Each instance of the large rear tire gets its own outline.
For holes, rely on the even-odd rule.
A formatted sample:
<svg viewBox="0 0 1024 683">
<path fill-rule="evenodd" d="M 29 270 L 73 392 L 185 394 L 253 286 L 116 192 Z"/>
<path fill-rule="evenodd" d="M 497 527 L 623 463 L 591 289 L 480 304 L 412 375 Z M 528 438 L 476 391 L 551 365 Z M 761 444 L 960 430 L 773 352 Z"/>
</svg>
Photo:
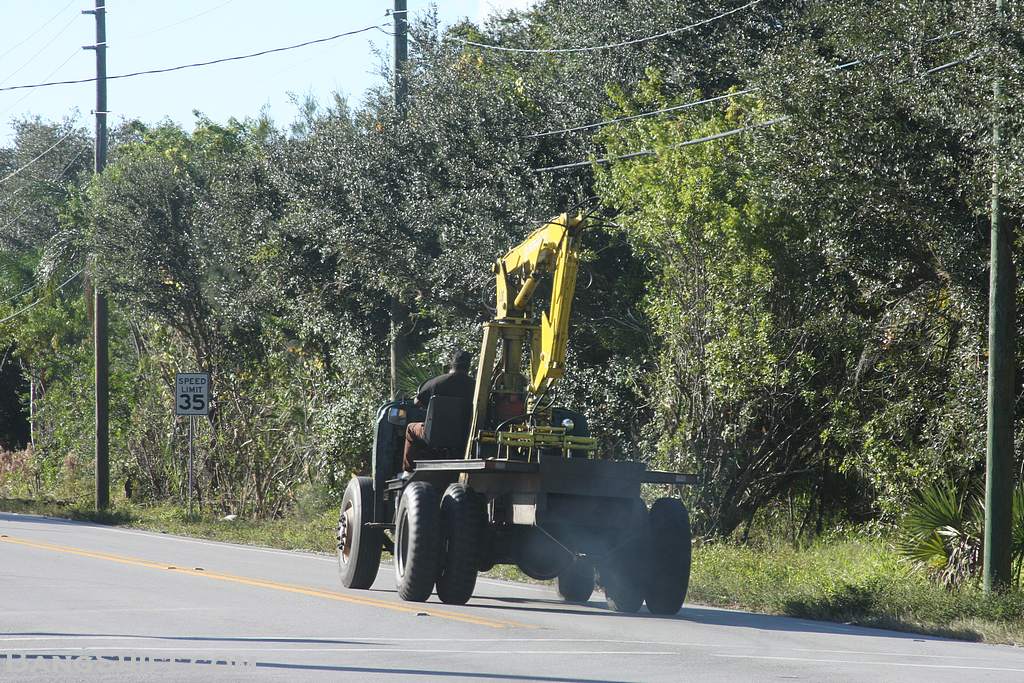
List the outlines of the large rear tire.
<svg viewBox="0 0 1024 683">
<path fill-rule="evenodd" d="M 630 521 L 627 528 L 621 534 L 618 547 L 599 562 L 597 566 L 599 581 L 604 590 L 608 607 L 615 612 L 636 613 L 644 603 L 644 590 L 646 585 L 647 563 L 649 544 L 649 528 L 646 505 L 638 498 L 634 503 Z"/>
<path fill-rule="evenodd" d="M 650 569 L 646 597 L 647 608 L 652 614 L 667 615 L 677 614 L 683 603 L 688 589 L 692 556 L 690 523 L 687 509 L 679 499 L 661 498 L 654 502 L 649 515 L 651 532 Z"/>
<path fill-rule="evenodd" d="M 380 564 L 384 538 L 382 530 L 366 527 L 367 522 L 372 521 L 373 505 L 373 491 L 371 477 L 352 477 L 344 493 L 340 512 L 337 536 L 338 548 L 337 552 L 339 572 L 342 583 L 346 588 L 365 589 L 370 588 L 376 577 Z"/>
<path fill-rule="evenodd" d="M 465 604 L 471 597 L 475 586 L 482 548 L 486 520 L 486 509 L 482 498 L 460 483 L 452 483 L 442 497 L 440 508 L 441 520 L 441 563 L 436 585 L 437 596 L 444 602 L 450 604 Z"/>
<path fill-rule="evenodd" d="M 576 559 L 571 565 L 560 573 L 557 578 L 557 585 L 558 593 L 566 602 L 583 603 L 588 601 L 593 593 L 595 582 L 595 574 L 593 565 L 590 561 L 583 559 Z"/>
<path fill-rule="evenodd" d="M 399 596 L 406 601 L 421 602 L 426 601 L 432 593 L 437 576 L 440 545 L 440 514 L 437 490 L 427 482 L 411 482 L 404 490 L 396 514 L 395 524 L 394 565 L 396 582 Z"/>
</svg>

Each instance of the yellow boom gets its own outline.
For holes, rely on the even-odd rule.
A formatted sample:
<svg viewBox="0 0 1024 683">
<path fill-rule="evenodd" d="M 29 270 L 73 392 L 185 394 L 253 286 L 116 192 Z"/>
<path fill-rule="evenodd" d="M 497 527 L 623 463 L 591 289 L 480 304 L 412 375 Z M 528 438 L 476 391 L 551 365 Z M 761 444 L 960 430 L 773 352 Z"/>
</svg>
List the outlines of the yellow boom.
<svg viewBox="0 0 1024 683">
<path fill-rule="evenodd" d="M 526 317 L 537 286 L 546 275 L 553 274 L 549 310 L 541 312 L 539 349 L 535 343 L 532 350 L 530 392 L 535 395 L 543 393 L 563 374 L 566 353 L 570 312 L 576 283 L 580 237 L 586 223 L 581 214 L 573 217 L 563 214 L 531 233 L 523 242 L 506 253 L 495 265 L 497 292 L 497 319 Z"/>
<path fill-rule="evenodd" d="M 475 457 L 477 442 L 499 443 L 495 428 L 525 421 L 528 413 L 536 418 L 539 400 L 564 373 L 571 306 L 575 290 L 581 236 L 586 224 L 584 216 L 563 214 L 530 233 L 524 241 L 497 260 L 494 266 L 497 294 L 495 318 L 484 324 L 484 333 L 476 380 L 470 441 L 465 457 Z M 532 314 L 531 305 L 539 284 L 551 276 L 550 306 L 535 320 Z M 504 432 L 501 438 L 513 439 L 516 433 L 528 436 L 535 442 L 537 429 L 524 427 L 525 431 Z M 529 379 L 523 376 L 523 350 L 529 347 Z M 562 429 L 557 439 L 567 440 Z"/>
</svg>

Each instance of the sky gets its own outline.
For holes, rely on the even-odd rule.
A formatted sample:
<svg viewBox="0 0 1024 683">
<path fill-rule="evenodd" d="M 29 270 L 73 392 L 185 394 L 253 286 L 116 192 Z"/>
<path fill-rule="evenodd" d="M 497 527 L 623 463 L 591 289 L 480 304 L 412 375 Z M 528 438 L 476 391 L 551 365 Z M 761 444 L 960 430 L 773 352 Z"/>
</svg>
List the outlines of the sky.
<svg viewBox="0 0 1024 683">
<path fill-rule="evenodd" d="M 240 61 L 163 74 L 108 81 L 109 123 L 137 118 L 151 124 L 168 118 L 190 129 L 196 109 L 215 121 L 258 115 L 263 109 L 281 127 L 294 120 L 296 109 L 292 96 L 303 99 L 309 94 L 325 102 L 337 91 L 357 105 L 369 87 L 380 84 L 380 66 L 391 61 L 391 37 L 375 30 L 318 45 Z M 388 0 L 118 0 L 107 0 L 107 75 L 180 65 L 260 51 L 390 22 L 385 13 L 394 3 Z M 95 76 L 95 53 L 81 47 L 95 43 L 95 19 L 80 10 L 93 8 L 95 0 L 0 0 L 0 25 L 6 26 L 0 49 L 0 87 Z M 96 85 L 89 83 L 0 92 L 0 146 L 13 142 L 12 120 L 35 116 L 52 121 L 74 116 L 81 125 L 91 129 Z M 466 18 L 479 22 L 492 12 L 529 7 L 531 0 L 407 0 L 413 17 L 436 4 L 441 21 L 447 25 Z"/>
</svg>

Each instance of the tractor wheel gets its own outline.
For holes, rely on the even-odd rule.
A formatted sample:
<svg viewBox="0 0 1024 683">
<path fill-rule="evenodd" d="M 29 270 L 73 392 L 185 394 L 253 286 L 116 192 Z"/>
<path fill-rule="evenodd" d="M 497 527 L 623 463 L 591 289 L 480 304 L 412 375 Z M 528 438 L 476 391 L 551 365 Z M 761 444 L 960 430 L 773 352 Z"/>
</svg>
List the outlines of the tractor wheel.
<svg viewBox="0 0 1024 683">
<path fill-rule="evenodd" d="M 646 583 L 647 560 L 649 544 L 649 536 L 646 506 L 641 499 L 636 499 L 631 522 L 619 539 L 619 546 L 598 563 L 597 570 L 600 584 L 604 590 L 608 607 L 615 612 L 636 613 L 644 603 L 644 590 Z"/>
<path fill-rule="evenodd" d="M 566 602 L 585 603 L 590 599 L 594 589 L 594 567 L 588 560 L 578 559 L 557 576 L 557 585 L 558 593 Z"/>
<path fill-rule="evenodd" d="M 650 569 L 646 597 L 647 608 L 653 614 L 672 615 L 678 612 L 684 602 L 688 587 L 691 564 L 691 533 L 688 512 L 680 500 L 671 498 L 660 498 L 652 505 L 649 516 L 651 531 Z"/>
<path fill-rule="evenodd" d="M 339 572 L 343 585 L 348 588 L 367 589 L 373 584 L 379 568 L 384 539 L 381 529 L 367 528 L 366 523 L 372 520 L 373 506 L 373 491 L 371 477 L 352 477 L 345 491 L 341 506 L 337 535 Z"/>
<path fill-rule="evenodd" d="M 472 595 L 475 586 L 487 519 L 483 498 L 460 483 L 452 483 L 442 497 L 440 508 L 441 522 L 441 563 L 436 585 L 437 596 L 444 602 L 450 604 L 465 604 Z"/>
<path fill-rule="evenodd" d="M 437 491 L 433 486 L 425 482 L 412 482 L 404 489 L 396 514 L 395 526 L 394 565 L 396 582 L 399 596 L 406 601 L 423 602 L 429 598 L 433 590 L 437 572 L 440 547 L 440 514 Z"/>
</svg>

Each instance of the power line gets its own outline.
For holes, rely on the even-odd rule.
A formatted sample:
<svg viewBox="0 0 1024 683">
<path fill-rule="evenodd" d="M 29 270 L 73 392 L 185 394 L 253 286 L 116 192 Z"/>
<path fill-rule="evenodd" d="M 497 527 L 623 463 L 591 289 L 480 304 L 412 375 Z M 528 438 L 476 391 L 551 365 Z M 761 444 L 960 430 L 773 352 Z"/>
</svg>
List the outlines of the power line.
<svg viewBox="0 0 1024 683">
<path fill-rule="evenodd" d="M 524 136 L 525 140 L 594 129 L 617 123 L 625 122 L 691 108 L 702 105 L 753 93 L 759 91 L 760 87 L 755 86 L 750 88 L 725 94 L 627 116 L 613 118 L 578 126 L 540 132 Z M 852 68 L 885 56 L 889 52 L 883 52 L 864 59 L 859 59 L 837 65 L 826 69 L 824 73 L 834 73 Z M 974 56 L 955 61 L 927 71 L 922 75 L 927 75 L 941 71 L 974 59 Z M 964 29 L 926 39 L 924 43 L 929 44 L 957 36 L 965 32 Z"/>
<path fill-rule="evenodd" d="M 766 128 L 790 119 L 787 115 L 775 119 L 705 136 L 666 146 L 662 150 L 676 150 L 676 148 L 709 142 L 760 128 Z M 558 171 L 596 164 L 608 164 L 614 161 L 619 161 L 641 157 L 650 157 L 659 153 L 655 150 L 639 150 L 641 151 L 597 159 L 532 169 L 536 174 L 548 171 Z M 923 72 L 914 78 L 923 78 L 946 71 L 972 61 L 980 56 L 976 53 L 960 59 L 955 59 L 933 69 Z M 858 59 L 833 68 L 828 71 L 837 71 L 849 68 L 864 60 Z"/>
<path fill-rule="evenodd" d="M 70 0 L 67 4 L 30 34 L 18 43 L 10 47 L 2 53 L 0 53 L 0 59 L 7 56 L 11 52 L 27 42 L 50 24 L 73 4 L 76 0 Z"/>
<path fill-rule="evenodd" d="M 213 7 L 212 7 L 169 24 L 129 36 L 123 40 L 127 41 L 131 41 L 139 38 L 148 36 L 180 25 L 220 9 L 231 3 L 235 0 L 227 0 Z"/>
<path fill-rule="evenodd" d="M 80 53 L 80 49 L 76 48 L 64 61 L 49 73 L 47 75 L 44 79 L 48 79 L 52 77 L 66 65 L 76 56 Z M 2 113 L 5 114 L 32 95 L 36 90 L 29 90 L 10 105 L 4 109 Z"/>
<path fill-rule="evenodd" d="M 5 83 L 31 63 L 65 32 L 74 23 L 78 20 L 78 15 L 74 15 L 65 25 L 60 31 L 53 36 L 38 50 L 16 69 L 1 80 L 0 84 Z"/>
<path fill-rule="evenodd" d="M 384 25 L 374 25 L 366 27 L 300 43 L 246 54 L 200 62 L 186 64 L 164 68 L 146 70 L 122 74 L 106 76 L 107 80 L 130 78 L 139 76 L 165 73 L 248 59 L 269 54 L 292 50 L 374 30 L 384 30 Z M 1 87 L 0 92 L 23 89 L 96 82 L 96 77 Z"/>
<path fill-rule="evenodd" d="M 22 172 L 27 169 L 48 154 L 61 144 L 74 135 L 75 131 L 71 130 L 44 151 L 27 163 L 0 179 L 0 184 L 1 184 L 18 175 Z"/>
<path fill-rule="evenodd" d="M 40 182 L 53 184 L 62 179 L 73 164 L 88 150 L 85 147 L 76 154 L 52 180 L 41 180 Z M 21 211 L 9 222 L 4 226 L 3 230 L 5 231 L 12 227 L 29 211 L 31 207 L 27 207 Z M 34 284 L 28 288 L 7 300 L 12 301 L 35 288 L 38 284 Z M 26 186 L 24 185 L 11 194 L 11 198 L 3 206 L 10 202 L 12 198 L 22 191 Z"/>
<path fill-rule="evenodd" d="M 43 296 L 8 316 L 0 320 L 0 324 L 6 323 L 33 308 L 46 300 L 50 296 Z M 84 272 L 84 269 L 77 272 L 57 287 L 56 292 L 60 292 L 76 278 Z"/>
<path fill-rule="evenodd" d="M 755 87 L 709 98 L 649 111 L 627 116 L 609 119 L 579 126 L 530 134 L 524 137 L 528 139 L 593 129 L 616 123 L 624 122 L 653 116 L 658 114 L 682 110 L 755 92 L 759 89 Z"/>
<path fill-rule="evenodd" d="M 771 126 L 788 120 L 790 116 L 783 116 L 777 118 L 722 132 L 666 146 L 663 150 L 676 149 L 705 143 L 729 137 L 753 130 Z M 614 155 L 596 159 L 538 168 L 530 170 L 537 172 L 558 171 L 596 164 L 601 164 L 645 156 L 652 156 L 657 154 L 662 150 L 652 150 L 647 149 L 618 155 Z"/>
<path fill-rule="evenodd" d="M 38 285 L 38 283 L 33 283 L 33 284 L 14 295 L 6 299 L 4 303 L 8 303 L 12 302 L 35 289 Z"/>
<path fill-rule="evenodd" d="M 601 45 L 566 48 L 536 49 L 507 47 L 477 42 L 446 35 L 447 39 L 475 47 L 504 52 L 527 54 L 560 54 L 586 52 L 618 48 L 651 41 L 670 36 L 709 24 L 759 4 L 763 0 L 753 0 L 745 5 L 699 21 L 689 25 L 669 30 L 658 34 L 620 42 Z"/>
</svg>

